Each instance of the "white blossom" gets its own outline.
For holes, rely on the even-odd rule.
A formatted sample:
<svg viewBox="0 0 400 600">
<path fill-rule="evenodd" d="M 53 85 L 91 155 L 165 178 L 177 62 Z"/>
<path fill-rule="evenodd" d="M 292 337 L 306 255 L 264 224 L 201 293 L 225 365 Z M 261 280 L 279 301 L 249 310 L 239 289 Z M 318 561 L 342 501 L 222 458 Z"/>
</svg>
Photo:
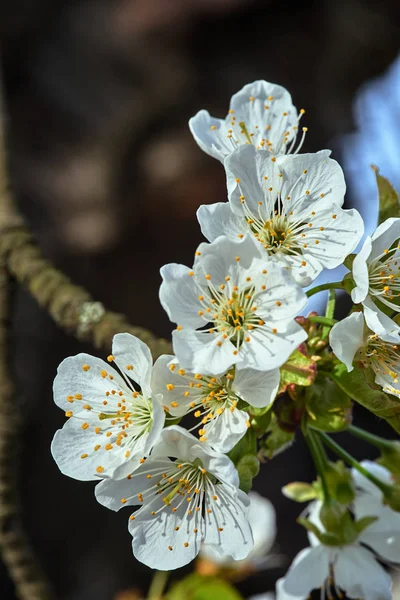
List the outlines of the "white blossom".
<svg viewBox="0 0 400 600">
<path fill-rule="evenodd" d="M 389 218 L 378 227 L 372 236 L 366 238 L 360 251 L 354 259 L 352 267 L 352 273 L 355 286 L 351 292 L 351 296 L 354 303 L 364 303 L 368 297 L 373 301 L 379 301 L 396 311 L 399 311 L 398 299 L 400 295 L 400 218 Z"/>
<path fill-rule="evenodd" d="M 391 578 L 377 560 L 393 563 L 400 563 L 400 514 L 383 504 L 383 494 L 374 484 L 356 470 L 352 468 L 352 474 L 356 489 L 356 495 L 352 505 L 352 510 L 357 520 L 367 517 L 376 517 L 377 520 L 361 531 L 355 542 L 339 547 L 322 545 L 314 534 L 308 534 L 312 546 L 301 551 L 294 560 L 286 576 L 277 582 L 277 600 L 305 600 L 313 589 L 320 588 L 330 596 L 330 587 L 334 588 L 338 597 L 341 597 L 341 590 L 350 598 L 369 600 L 388 600 L 392 599 L 391 588 Z M 362 461 L 361 465 L 385 483 L 390 483 L 391 477 L 389 471 L 383 467 L 369 461 Z M 323 527 L 318 517 L 322 502 L 312 502 L 309 508 L 308 519 L 322 531 Z"/>
<path fill-rule="evenodd" d="M 250 500 L 250 505 L 248 517 L 253 534 L 254 544 L 253 548 L 245 559 L 239 561 L 235 560 L 229 555 L 222 555 L 215 551 L 211 546 L 205 545 L 202 547 L 200 556 L 224 568 L 237 569 L 245 568 L 246 569 L 259 570 L 265 568 L 268 562 L 268 556 L 276 537 L 276 515 L 275 510 L 271 502 L 256 492 L 250 492 L 248 496 Z"/>
<path fill-rule="evenodd" d="M 212 375 L 224 373 L 235 363 L 238 369 L 272 370 L 282 365 L 293 351 L 307 336 L 305 332 L 293 319 L 306 304 L 305 294 L 284 269 L 261 256 L 258 249 L 249 238 L 240 243 L 233 242 L 224 237 L 219 237 L 211 244 L 204 243 L 199 246 L 193 269 L 177 264 L 166 265 L 161 270 L 163 281 L 160 290 L 160 300 L 170 319 L 179 325 L 173 333 L 174 352 L 183 368 L 191 372 Z"/>
<path fill-rule="evenodd" d="M 264 372 L 246 368 L 238 371 L 233 368 L 221 375 L 214 376 L 188 372 L 182 368 L 173 356 L 163 355 L 155 363 L 153 372 L 152 387 L 153 391 L 164 395 L 164 403 L 171 415 L 179 417 L 192 413 L 199 422 L 192 429 L 200 427 L 198 431 L 200 441 L 207 441 L 214 449 L 225 453 L 230 451 L 244 435 L 250 425 L 248 413 L 236 407 L 241 399 L 250 405 L 257 407 L 265 407 L 272 403 L 278 390 L 280 378 L 279 369 Z"/>
<path fill-rule="evenodd" d="M 137 338 L 127 333 L 114 335 L 109 363 L 114 361 L 119 371 L 100 359 L 83 353 L 66 359 L 60 364 L 54 383 L 54 400 L 69 418 L 62 429 L 56 432 L 51 447 L 52 454 L 60 469 L 65 474 L 78 480 L 92 480 L 111 476 L 119 478 L 131 473 L 149 453 L 160 434 L 164 424 L 164 410 L 161 403 L 163 396 L 152 394 L 151 387 L 152 358 L 149 348 Z M 135 387 L 135 383 L 141 388 L 139 392 Z"/>
<path fill-rule="evenodd" d="M 245 86 L 231 98 L 229 111 L 225 119 L 219 119 L 211 117 L 207 110 L 202 110 L 189 120 L 189 127 L 196 141 L 202 150 L 211 156 L 221 161 L 240 145 L 247 144 L 252 144 L 258 149 L 265 150 L 274 155 L 283 154 L 293 152 L 299 152 L 304 140 L 307 128 L 302 129 L 303 134 L 297 147 L 296 142 L 298 131 L 298 124 L 305 111 L 301 109 L 299 114 L 294 106 L 289 92 L 284 88 L 278 85 L 263 81 L 256 81 Z"/>
<path fill-rule="evenodd" d="M 355 358 L 367 367 L 371 367 L 375 374 L 375 382 L 382 387 L 385 392 L 398 396 L 400 392 L 399 376 L 400 372 L 400 327 L 382 312 L 376 309 L 371 299 L 367 298 L 364 302 L 363 312 L 355 312 L 333 326 L 330 335 L 330 344 L 334 353 L 346 366 L 348 371 L 352 371 Z"/>
<path fill-rule="evenodd" d="M 249 498 L 238 487 L 239 481 L 237 471 L 228 457 L 212 450 L 209 445 L 200 443 L 195 437 L 179 426 L 172 426 L 163 430 L 159 443 L 155 446 L 151 455 L 140 468 L 123 480 L 103 480 L 96 488 L 96 498 L 103 505 L 113 510 L 117 510 L 126 505 L 140 505 L 139 509 L 130 517 L 129 530 L 133 537 L 132 544 L 134 556 L 149 567 L 161 570 L 170 570 L 178 568 L 192 561 L 198 553 L 202 543 L 209 544 L 219 553 L 232 555 L 236 560 L 246 558 L 253 546 L 252 532 L 248 519 Z"/>
<path fill-rule="evenodd" d="M 209 241 L 223 234 L 233 240 L 242 240 L 248 233 L 265 255 L 279 261 L 291 270 L 293 277 L 303 286 L 309 285 L 324 268 L 331 269 L 340 265 L 348 254 L 354 250 L 363 233 L 363 222 L 357 210 L 342 210 L 345 191 L 343 172 L 337 162 L 329 158 L 330 151 L 325 150 L 312 154 L 272 157 L 267 153 L 256 151 L 252 145 L 239 148 L 225 160 L 229 202 L 201 206 L 197 214 L 202 232 Z"/>
</svg>

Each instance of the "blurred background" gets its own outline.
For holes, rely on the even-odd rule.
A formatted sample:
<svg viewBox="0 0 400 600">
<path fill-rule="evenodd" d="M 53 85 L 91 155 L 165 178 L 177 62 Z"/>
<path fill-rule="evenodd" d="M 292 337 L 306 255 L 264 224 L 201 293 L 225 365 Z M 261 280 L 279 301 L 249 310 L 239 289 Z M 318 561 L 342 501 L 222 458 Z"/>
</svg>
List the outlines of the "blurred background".
<svg viewBox="0 0 400 600">
<path fill-rule="evenodd" d="M 12 186 L 16 199 L 47 257 L 111 310 L 125 313 L 132 323 L 147 327 L 160 336 L 170 336 L 171 326 L 158 301 L 159 269 L 165 262 L 191 263 L 193 252 L 201 237 L 194 213 L 200 204 L 226 200 L 224 172 L 219 162 L 205 155 L 191 138 L 186 121 L 202 107 L 215 116 L 225 117 L 231 95 L 256 78 L 287 86 L 297 107 L 307 109 L 303 121 L 309 130 L 302 152 L 312 152 L 328 147 L 343 166 L 348 184 L 347 205 L 360 209 L 370 230 L 375 227 L 377 196 L 370 164 L 374 163 L 400 189 L 400 65 L 399 61 L 400 7 L 398 0 L 357 0 L 277 2 L 266 0 L 16 0 L 0 3 L 0 37 Z M 123 590 L 148 587 L 152 571 L 134 561 L 126 524 L 130 510 L 113 514 L 93 501 L 93 484 L 74 481 L 61 475 L 50 455 L 49 446 L 55 430 L 63 424 L 64 416 L 52 401 L 51 385 L 59 362 L 68 355 L 93 350 L 62 334 L 24 291 L 15 290 L 12 343 L 19 409 L 24 417 L 21 477 L 24 523 L 43 566 L 61 600 L 123 600 Z M 280 488 L 290 480 L 312 480 L 315 472 L 300 439 L 296 446 L 263 467 L 254 487 L 276 505 L 279 532 L 274 551 L 287 557 L 286 564 L 257 574 L 238 586 L 245 597 L 272 589 L 298 550 L 306 544 L 305 532 L 293 522 L 302 508 L 281 496 Z M 384 435 L 391 434 L 381 423 L 359 411 L 356 422 Z M 13 585 L 0 566 L 0 600 L 14 600 Z M 354 450 L 345 436 L 341 442 L 361 458 L 368 452 L 359 441 Z"/>
</svg>

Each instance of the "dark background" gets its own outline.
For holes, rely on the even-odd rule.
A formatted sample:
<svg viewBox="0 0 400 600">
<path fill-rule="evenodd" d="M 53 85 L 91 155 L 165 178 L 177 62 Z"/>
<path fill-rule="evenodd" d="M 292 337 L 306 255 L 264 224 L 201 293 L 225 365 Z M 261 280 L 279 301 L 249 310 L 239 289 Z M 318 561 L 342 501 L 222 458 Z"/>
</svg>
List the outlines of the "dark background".
<svg viewBox="0 0 400 600">
<path fill-rule="evenodd" d="M 356 205 L 365 213 L 376 210 L 376 192 L 360 193 L 360 185 L 369 174 L 370 152 L 383 173 L 399 180 L 400 152 L 378 154 L 400 131 L 400 81 L 397 76 L 375 92 L 373 78 L 382 75 L 396 58 L 399 48 L 400 5 L 397 0 L 357 0 L 277 2 L 263 0 L 4 0 L 0 4 L 0 34 L 12 185 L 17 200 L 46 254 L 78 284 L 82 284 L 110 309 L 125 313 L 133 324 L 144 326 L 166 337 L 172 328 L 158 301 L 159 269 L 162 264 L 175 261 L 189 264 L 201 237 L 194 213 L 200 204 L 226 200 L 224 172 L 219 162 L 206 156 L 193 142 L 187 126 L 188 118 L 204 107 L 216 116 L 225 116 L 231 94 L 258 77 L 287 86 L 297 107 L 307 109 L 302 122 L 310 128 L 302 152 L 333 148 L 335 158 L 343 161 L 349 184 L 347 206 Z M 126 526 L 129 510 L 114 514 L 95 503 L 92 484 L 73 481 L 60 474 L 48 450 L 54 431 L 63 424 L 64 416 L 52 401 L 51 384 L 60 360 L 81 350 L 94 351 L 61 333 L 25 292 L 16 289 L 13 319 L 13 353 L 18 395 L 17 407 L 24 417 L 21 470 L 24 523 L 44 567 L 62 600 L 115 600 L 119 591 L 135 586 L 146 590 L 152 573 L 133 559 Z M 263 467 L 254 487 L 273 501 L 278 513 L 279 534 L 275 550 L 291 559 L 306 542 L 305 532 L 294 521 L 301 508 L 280 495 L 280 488 L 290 480 L 313 479 L 314 472 L 308 455 L 300 439 L 295 447 Z M 285 572 L 286 567 L 258 574 L 239 586 L 245 595 L 274 589 L 275 580 Z M 360 120 L 354 101 L 371 81 L 373 100 Z M 355 422 L 390 436 L 388 428 L 359 411 Z M 13 600 L 13 587 L 0 567 L 1 600 Z M 342 442 L 361 458 L 369 451 L 359 442 L 355 449 L 345 435 Z M 369 128 L 368 122 L 381 116 L 383 125 Z"/>
</svg>

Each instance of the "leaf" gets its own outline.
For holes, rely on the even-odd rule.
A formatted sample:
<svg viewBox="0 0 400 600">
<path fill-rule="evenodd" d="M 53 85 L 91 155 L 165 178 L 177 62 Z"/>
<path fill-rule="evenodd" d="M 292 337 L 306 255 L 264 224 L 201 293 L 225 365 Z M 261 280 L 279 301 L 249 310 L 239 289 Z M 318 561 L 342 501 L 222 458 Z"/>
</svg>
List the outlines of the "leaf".
<svg viewBox="0 0 400 600">
<path fill-rule="evenodd" d="M 271 459 L 289 447 L 294 442 L 294 432 L 287 432 L 280 428 L 278 422 L 276 415 L 272 415 L 270 424 L 268 430 L 269 434 L 267 438 L 262 441 L 262 452 L 265 457 Z"/>
<path fill-rule="evenodd" d="M 204 577 L 197 573 L 192 573 L 179 581 L 173 585 L 167 595 L 167 600 L 222 600 L 242 600 L 242 597 L 236 589 L 228 582 L 222 579 L 215 577 Z"/>
<path fill-rule="evenodd" d="M 310 386 L 316 378 L 317 370 L 316 361 L 311 358 L 297 349 L 296 349 L 289 358 L 287 362 L 281 367 L 280 372 L 281 377 L 280 382 L 280 388 L 278 393 L 285 391 L 286 387 L 291 384 L 302 386 Z"/>
<path fill-rule="evenodd" d="M 397 193 L 388 179 L 380 175 L 378 167 L 371 165 L 371 166 L 375 173 L 377 182 L 379 199 L 379 211 L 378 224 L 380 224 L 387 219 L 391 217 L 400 217 L 400 209 L 399 198 Z"/>
<path fill-rule="evenodd" d="M 345 365 L 337 361 L 329 375 L 337 384 L 350 398 L 363 406 L 378 417 L 386 420 L 396 432 L 400 433 L 400 402 L 398 398 L 390 396 L 380 389 L 374 389 L 368 382 L 364 374 L 363 369 L 356 368 L 349 373 Z"/>
<path fill-rule="evenodd" d="M 326 432 L 336 432 L 347 429 L 352 420 L 352 403 L 347 393 L 338 387 L 336 383 L 328 378 L 324 375 L 319 375 L 313 386 L 306 391 L 306 408 L 309 422 L 313 427 Z"/>
</svg>

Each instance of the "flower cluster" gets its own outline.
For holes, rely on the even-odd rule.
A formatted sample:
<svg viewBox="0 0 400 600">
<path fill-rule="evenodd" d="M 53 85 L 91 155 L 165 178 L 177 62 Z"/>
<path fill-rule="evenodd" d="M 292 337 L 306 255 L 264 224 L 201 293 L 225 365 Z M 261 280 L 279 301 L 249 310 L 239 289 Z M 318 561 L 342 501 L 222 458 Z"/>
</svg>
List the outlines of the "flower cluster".
<svg viewBox="0 0 400 600">
<path fill-rule="evenodd" d="M 134 506 L 129 522 L 134 557 L 152 568 L 172 570 L 191 562 L 199 553 L 218 564 L 250 564 L 268 533 L 261 555 L 265 555 L 275 535 L 271 512 L 254 527 L 254 513 L 248 493 L 261 460 L 272 457 L 289 446 L 299 425 L 307 440 L 319 477 L 314 484 L 289 484 L 287 494 L 295 500 L 314 499 L 301 521 L 309 533 L 311 548 L 302 551 L 277 587 L 278 598 L 305 598 L 313 588 L 344 590 L 350 598 L 390 599 L 390 578 L 374 558 L 400 563 L 400 492 L 391 475 L 400 475 L 398 446 L 351 426 L 352 400 L 362 403 L 375 412 L 379 396 L 381 415 L 394 421 L 399 412 L 386 407 L 387 397 L 400 395 L 400 328 L 393 313 L 400 312 L 400 217 L 383 222 L 357 255 L 352 255 L 364 233 L 363 221 L 356 210 L 343 210 L 345 184 L 342 169 L 326 149 L 312 154 L 300 154 L 307 128 L 298 139 L 300 120 L 305 110 L 296 111 L 287 89 L 258 80 L 233 96 L 226 120 L 215 119 L 203 110 L 190 120 L 189 127 L 201 149 L 222 162 L 226 175 L 228 201 L 198 207 L 197 218 L 206 241 L 197 246 L 192 265 L 167 264 L 161 268 L 160 303 L 175 326 L 172 336 L 173 354 L 160 356 L 154 363 L 147 345 L 128 333 L 115 335 L 111 354 L 106 362 L 83 353 L 62 361 L 54 383 L 54 399 L 69 419 L 54 438 L 51 451 L 62 472 L 79 480 L 97 480 L 96 499 L 111 510 Z M 382 465 L 358 463 L 327 435 L 342 430 L 367 438 L 382 450 Z M 324 289 L 331 289 L 325 315 L 301 316 L 309 296 Z M 344 263 L 352 269 L 342 282 L 325 284 L 305 291 L 324 269 L 332 269 Z M 348 317 L 336 323 L 334 287 L 348 290 L 354 305 Z M 324 449 L 326 444 L 353 467 L 352 473 L 341 464 L 329 461 Z"/>
</svg>

